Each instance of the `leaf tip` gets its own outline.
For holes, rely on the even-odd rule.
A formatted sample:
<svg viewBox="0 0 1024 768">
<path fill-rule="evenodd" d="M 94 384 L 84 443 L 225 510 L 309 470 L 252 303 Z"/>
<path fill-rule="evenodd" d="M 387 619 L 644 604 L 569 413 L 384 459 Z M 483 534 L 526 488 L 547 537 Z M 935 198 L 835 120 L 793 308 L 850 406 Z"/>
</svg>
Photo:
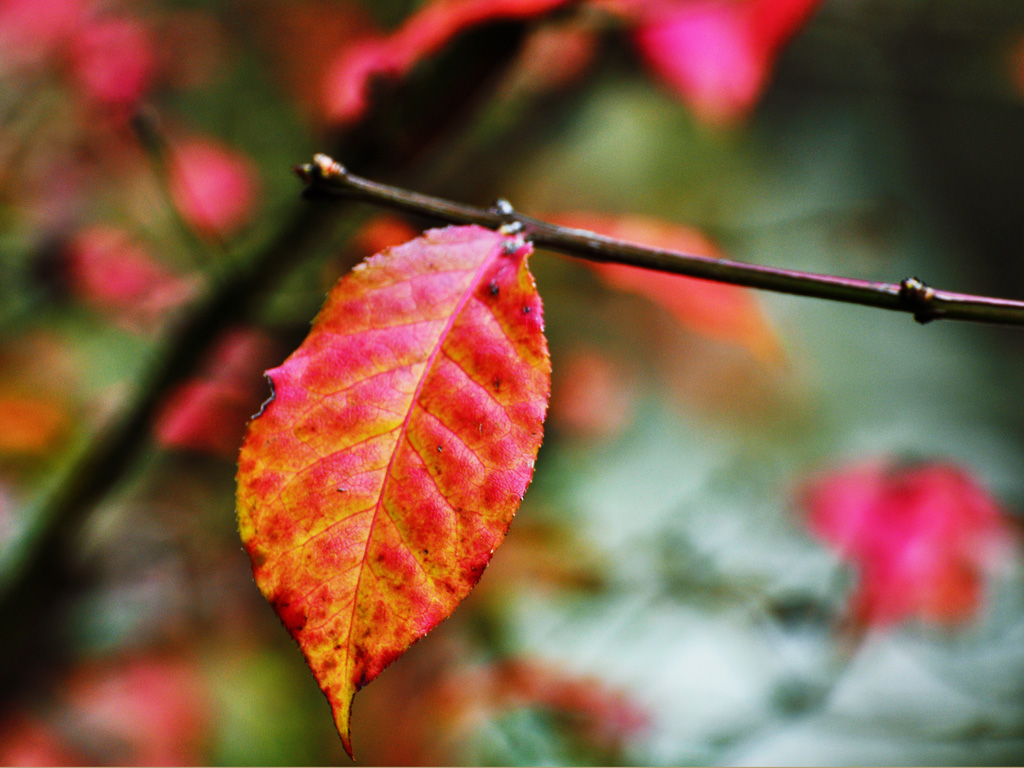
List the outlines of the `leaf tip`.
<svg viewBox="0 0 1024 768">
<path fill-rule="evenodd" d="M 348 696 L 346 701 L 336 703 L 332 702 L 332 706 L 335 714 L 335 723 L 344 749 L 349 758 L 354 762 L 355 761 L 351 737 L 351 709 L 352 697 Z"/>
<path fill-rule="evenodd" d="M 353 762 L 355 762 L 354 754 L 353 752 L 350 735 L 348 734 L 342 734 L 341 737 L 342 743 L 346 753 Z"/>
</svg>

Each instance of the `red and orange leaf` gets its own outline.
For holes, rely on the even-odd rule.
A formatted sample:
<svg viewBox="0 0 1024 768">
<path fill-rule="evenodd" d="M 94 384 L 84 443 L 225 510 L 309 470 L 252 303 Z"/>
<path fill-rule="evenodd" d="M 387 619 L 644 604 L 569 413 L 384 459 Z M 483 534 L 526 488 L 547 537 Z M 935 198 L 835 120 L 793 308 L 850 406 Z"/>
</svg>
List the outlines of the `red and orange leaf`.
<svg viewBox="0 0 1024 768">
<path fill-rule="evenodd" d="M 550 367 L 539 296 L 525 262 L 532 246 L 478 226 L 439 229 L 370 258 L 335 285 L 304 343 L 280 367 L 267 371 L 276 395 L 250 424 L 239 458 L 238 516 L 241 536 L 252 561 L 256 582 L 300 647 L 332 707 L 339 732 L 350 755 L 349 719 L 352 695 L 449 614 L 475 584 L 505 534 L 531 478 L 550 389 Z"/>
<path fill-rule="evenodd" d="M 739 346 L 750 352 L 758 361 L 777 365 L 784 357 L 781 343 L 750 289 L 706 280 L 674 275 L 619 264 L 586 262 L 611 287 L 643 295 L 664 307 L 683 325 L 703 335 Z M 648 246 L 670 249 L 703 256 L 723 258 L 722 252 L 697 229 L 638 215 L 615 216 L 589 213 L 570 213 L 548 217 L 557 223 Z"/>
</svg>

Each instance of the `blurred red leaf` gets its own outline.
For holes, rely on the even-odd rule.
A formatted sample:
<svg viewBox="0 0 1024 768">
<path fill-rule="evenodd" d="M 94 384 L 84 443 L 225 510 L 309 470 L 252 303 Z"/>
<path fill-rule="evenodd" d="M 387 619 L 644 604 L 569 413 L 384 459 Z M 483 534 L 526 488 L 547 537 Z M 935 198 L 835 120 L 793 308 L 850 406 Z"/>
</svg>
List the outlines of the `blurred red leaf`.
<svg viewBox="0 0 1024 768">
<path fill-rule="evenodd" d="M 42 455 L 51 450 L 68 431 L 70 420 L 67 408 L 63 403 L 49 396 L 30 395 L 0 389 L 0 454 Z"/>
<path fill-rule="evenodd" d="M 153 80 L 156 67 L 155 44 L 147 27 L 137 19 L 125 17 L 107 17 L 94 20 L 83 26 L 73 38 L 70 50 L 70 66 L 72 76 L 84 93 L 92 100 L 106 107 L 119 110 L 121 116 L 128 116 L 135 105 L 147 92 Z"/>
<path fill-rule="evenodd" d="M 67 277 L 71 291 L 98 309 L 115 312 L 122 319 L 147 325 L 158 319 L 169 310 L 184 303 L 194 294 L 196 283 L 192 279 L 175 275 L 158 262 L 127 233 L 117 228 L 105 226 L 94 226 L 81 230 L 69 243 L 66 254 Z"/>
<path fill-rule="evenodd" d="M 0 766 L 64 766 L 85 765 L 88 761 L 85 756 L 75 752 L 65 743 L 50 725 L 25 713 L 19 713 L 9 717 L 0 724 Z"/>
<path fill-rule="evenodd" d="M 533 30 L 526 39 L 519 57 L 519 79 L 522 85 L 534 91 L 557 91 L 567 88 L 575 83 L 587 72 L 597 55 L 599 41 L 596 32 L 585 24 L 572 21 L 562 24 L 545 25 Z"/>
<path fill-rule="evenodd" d="M 351 43 L 377 37 L 377 29 L 363 7 L 357 3 L 334 0 L 291 0 L 285 3 L 264 3 L 254 19 L 261 42 L 271 56 L 277 75 L 288 92 L 294 95 L 302 108 L 318 122 L 324 120 L 324 96 L 329 68 L 324 64 L 333 60 L 339 50 Z"/>
<path fill-rule="evenodd" d="M 61 46 L 67 43 L 84 19 L 90 3 L 86 0 L 0 0 L 0 73 L 7 67 L 35 64 L 49 57 Z"/>
<path fill-rule="evenodd" d="M 489 692 L 493 707 L 538 706 L 567 715 L 587 737 L 607 748 L 617 746 L 623 739 L 644 729 L 648 724 L 648 716 L 621 693 L 610 689 L 598 680 L 571 675 L 546 664 L 517 660 L 503 663 L 495 667 L 493 681 Z"/>
<path fill-rule="evenodd" d="M 157 654 L 80 665 L 62 682 L 50 711 L 38 717 L 24 712 L 14 713 L 0 728 L 0 765 L 203 765 L 206 743 L 212 729 L 209 695 L 194 661 Z"/>
<path fill-rule="evenodd" d="M 650 715 L 624 691 L 605 681 L 566 670 L 550 662 L 532 658 L 482 659 L 473 624 L 476 620 L 463 614 L 447 621 L 432 634 L 429 644 L 397 662 L 386 677 L 368 692 L 356 720 L 368 732 L 367 761 L 375 765 L 459 765 L 472 756 L 479 760 L 479 738 L 510 712 L 527 708 L 543 712 L 560 741 L 565 737 L 573 742 L 573 756 L 586 763 L 620 765 L 625 756 L 621 751 L 630 740 L 642 738 L 651 723 Z M 492 588 L 501 581 L 496 573 L 480 583 Z M 522 580 L 522 575 L 507 570 L 506 589 L 510 581 Z M 576 567 L 562 552 L 561 569 Z M 518 533 L 503 546 L 515 546 L 519 539 Z"/>
<path fill-rule="evenodd" d="M 455 37 L 468 29 L 494 20 L 524 18 L 539 15 L 566 4 L 572 0 L 434 0 L 425 5 L 392 34 L 384 36 L 372 36 L 344 48 L 329 66 L 324 95 L 325 111 L 329 120 L 336 124 L 347 124 L 360 120 L 369 105 L 369 90 L 373 80 L 382 77 L 397 79 L 403 77 L 419 62 L 437 53 Z"/>
<path fill-rule="evenodd" d="M 998 502 L 964 469 L 939 463 L 897 469 L 878 462 L 845 469 L 816 479 L 803 489 L 801 497 L 811 531 L 836 549 L 840 556 L 852 562 L 860 576 L 851 606 L 852 619 L 858 626 L 884 626 L 915 617 L 940 624 L 952 625 L 973 618 L 982 602 L 983 574 L 1009 542 L 1009 530 Z"/>
<path fill-rule="evenodd" d="M 373 217 L 353 235 L 352 245 L 358 251 L 366 255 L 374 254 L 387 248 L 399 245 L 415 238 L 420 233 L 400 217 L 384 214 Z"/>
<path fill-rule="evenodd" d="M 586 262 L 609 286 L 645 296 L 664 307 L 683 325 L 706 336 L 740 346 L 764 363 L 777 364 L 784 358 L 780 342 L 749 289 L 711 281 L 674 275 L 623 265 Z M 713 258 L 723 258 L 722 254 L 715 245 L 696 229 L 641 216 L 616 216 L 587 213 L 557 214 L 548 218 L 561 224 L 648 246 L 670 249 Z"/>
<path fill-rule="evenodd" d="M 419 708 L 411 710 L 407 725 L 397 732 L 398 739 L 387 747 L 382 757 L 396 764 L 407 764 L 414 761 L 435 762 L 457 759 L 459 754 L 451 748 L 480 728 L 482 721 L 499 717 L 511 710 L 526 708 L 540 709 L 555 715 L 561 724 L 589 745 L 612 754 L 621 748 L 625 740 L 645 730 L 649 723 L 649 716 L 622 693 L 595 679 L 573 675 L 544 663 L 520 659 L 509 660 L 487 665 L 466 665 L 464 660 L 452 659 L 447 666 L 459 670 L 427 686 Z M 448 742 L 447 754 L 438 748 L 438 742 Z"/>
<path fill-rule="evenodd" d="M 234 233 L 253 216 L 259 188 L 258 174 L 251 160 L 245 155 L 210 139 L 194 138 L 182 142 L 172 151 L 170 171 L 170 186 L 172 197 L 182 216 L 198 233 L 208 236 L 226 236 Z"/>
<path fill-rule="evenodd" d="M 400 217 L 388 214 L 379 214 L 368 220 L 354 233 L 343 251 L 339 253 L 337 260 L 333 262 L 327 262 L 323 271 L 323 283 L 325 291 L 335 284 L 340 274 L 348 271 L 356 263 L 387 248 L 399 245 L 417 237 L 420 233 Z"/>
<path fill-rule="evenodd" d="M 155 428 L 157 442 L 166 447 L 199 452 L 229 458 L 237 451 L 248 419 L 255 412 L 251 387 L 238 386 L 231 382 L 207 380 L 193 380 L 183 384 L 168 397 Z"/>
<path fill-rule="evenodd" d="M 96 762 L 153 766 L 203 764 L 205 742 L 210 730 L 211 718 L 207 693 L 195 664 L 184 659 L 150 656 L 79 668 L 65 684 L 65 697 L 88 747 L 85 751 Z"/>
<path fill-rule="evenodd" d="M 630 18 L 635 25 L 634 40 L 638 50 L 653 72 L 693 108 L 699 118 L 713 124 L 729 123 L 746 116 L 758 100 L 771 74 L 774 63 L 782 48 L 807 20 L 821 0 L 601 0 L 603 4 Z"/>
<path fill-rule="evenodd" d="M 532 476 L 551 381 L 540 299 L 525 262 L 531 246 L 477 226 L 432 230 L 405 245 L 383 251 L 357 267 L 334 287 L 305 342 L 280 366 L 268 372 L 276 395 L 249 427 L 239 459 L 237 507 L 242 538 L 251 558 L 257 583 L 303 651 L 331 706 L 345 747 L 351 755 L 349 728 L 352 695 L 450 613 L 477 581 L 507 529 Z"/>
<path fill-rule="evenodd" d="M 265 392 L 262 371 L 272 363 L 276 350 L 272 340 L 262 332 L 246 329 L 237 329 L 228 333 L 212 351 L 201 375 L 185 382 L 168 395 L 155 422 L 154 433 L 157 442 L 165 447 L 194 451 L 230 458 L 235 455 L 241 442 L 247 421 L 256 411 Z"/>
<path fill-rule="evenodd" d="M 608 439 L 620 433 L 632 420 L 636 397 L 636 388 L 623 369 L 604 353 L 589 349 L 575 349 L 565 355 L 553 380 L 549 423 L 556 428 L 571 435 L 591 439 Z"/>
</svg>

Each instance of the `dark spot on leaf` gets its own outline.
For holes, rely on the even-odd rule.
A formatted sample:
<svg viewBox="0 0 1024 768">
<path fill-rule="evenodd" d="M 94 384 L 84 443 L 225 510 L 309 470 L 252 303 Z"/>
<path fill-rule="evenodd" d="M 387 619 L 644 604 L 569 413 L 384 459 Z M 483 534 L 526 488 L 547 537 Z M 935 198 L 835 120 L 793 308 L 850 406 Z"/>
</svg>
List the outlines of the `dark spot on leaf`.
<svg viewBox="0 0 1024 768">
<path fill-rule="evenodd" d="M 441 453 L 443 450 L 442 446 L 438 444 L 437 449 L 436 447 L 437 452 Z"/>
<path fill-rule="evenodd" d="M 492 385 L 495 391 L 500 391 L 502 384 L 502 380 L 497 378 L 493 380 Z"/>
<path fill-rule="evenodd" d="M 304 611 L 299 608 L 293 607 L 292 603 L 287 599 L 276 596 L 270 601 L 272 606 L 286 628 L 293 634 L 302 630 L 306 622 L 306 616 Z"/>
<path fill-rule="evenodd" d="M 524 314 L 530 314 L 532 310 L 532 307 L 528 305 L 524 306 L 523 305 L 522 312 Z"/>
<path fill-rule="evenodd" d="M 497 296 L 499 292 L 499 286 L 495 280 L 491 280 L 489 284 L 489 292 L 491 296 Z"/>
<path fill-rule="evenodd" d="M 360 690 L 369 682 L 369 678 L 365 669 L 361 669 L 359 675 L 359 676 L 355 682 L 355 686 L 356 690 Z"/>
<path fill-rule="evenodd" d="M 343 487 L 339 486 L 338 488 L 337 486 L 337 491 L 342 493 L 347 492 L 347 489 Z"/>
</svg>

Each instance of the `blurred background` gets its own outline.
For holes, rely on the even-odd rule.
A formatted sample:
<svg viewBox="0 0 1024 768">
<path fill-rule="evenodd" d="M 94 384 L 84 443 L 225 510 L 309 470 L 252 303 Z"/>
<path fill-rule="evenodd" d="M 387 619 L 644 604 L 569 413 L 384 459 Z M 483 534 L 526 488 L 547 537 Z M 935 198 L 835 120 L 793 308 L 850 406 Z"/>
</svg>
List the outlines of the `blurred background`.
<svg viewBox="0 0 1024 768">
<path fill-rule="evenodd" d="M 290 167 L 326 150 L 361 175 L 483 206 L 505 196 L 521 211 L 689 252 L 892 282 L 911 275 L 952 290 L 1024 299 L 1024 6 L 1017 0 L 219 0 L 0 0 L 0 764 L 347 764 L 326 703 L 295 646 L 255 587 L 234 520 L 234 461 L 246 422 L 269 392 L 261 374 L 299 345 L 329 286 L 363 257 L 434 225 L 352 203 L 303 201 Z M 554 372 L 551 409 L 533 486 L 477 588 L 455 613 L 355 698 L 353 740 L 360 764 L 1018 764 L 1024 760 L 1024 598 L 1018 541 L 1024 488 L 1021 330 L 951 323 L 918 326 L 906 315 L 592 265 L 541 251 L 531 258 L 545 307 Z"/>
</svg>

